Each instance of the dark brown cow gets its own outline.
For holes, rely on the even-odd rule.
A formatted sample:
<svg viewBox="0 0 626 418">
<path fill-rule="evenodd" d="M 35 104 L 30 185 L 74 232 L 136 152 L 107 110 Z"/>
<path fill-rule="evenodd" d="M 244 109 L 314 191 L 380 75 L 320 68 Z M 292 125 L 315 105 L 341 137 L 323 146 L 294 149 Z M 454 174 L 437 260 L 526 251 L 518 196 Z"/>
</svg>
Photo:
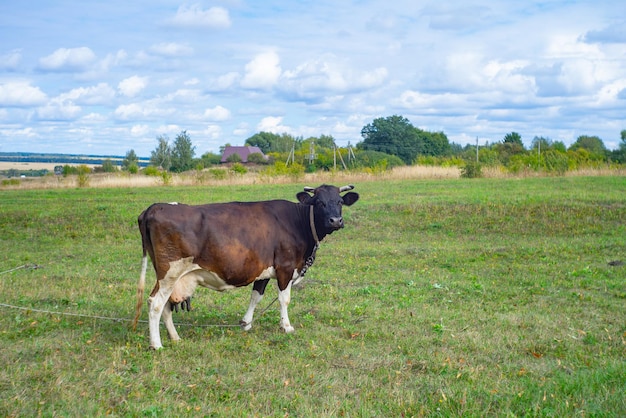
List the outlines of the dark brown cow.
<svg viewBox="0 0 626 418">
<path fill-rule="evenodd" d="M 171 340 L 180 340 L 172 320 L 172 306 L 182 303 L 189 308 L 189 299 L 198 285 L 220 291 L 248 285 L 254 283 L 249 307 L 241 322 L 242 328 L 250 330 L 255 308 L 262 298 L 268 281 L 276 277 L 279 292 L 280 314 L 280 327 L 287 333 L 295 331 L 288 318 L 287 308 L 290 301 L 292 283 L 297 283 L 313 262 L 319 243 L 325 236 L 343 227 L 342 205 L 350 206 L 358 200 L 359 194 L 352 192 L 340 194 L 354 188 L 352 185 L 339 188 L 328 184 L 314 189 L 307 187 L 297 195 L 298 203 L 282 200 L 222 203 L 194 206 L 158 203 L 152 205 L 139 216 L 138 221 L 143 247 L 143 264 L 138 286 L 138 297 L 134 324 L 135 328 L 141 313 L 148 253 L 156 272 L 157 280 L 149 298 L 149 317 L 150 347 L 156 349 L 162 348 L 159 327 L 161 314 Z"/>
</svg>

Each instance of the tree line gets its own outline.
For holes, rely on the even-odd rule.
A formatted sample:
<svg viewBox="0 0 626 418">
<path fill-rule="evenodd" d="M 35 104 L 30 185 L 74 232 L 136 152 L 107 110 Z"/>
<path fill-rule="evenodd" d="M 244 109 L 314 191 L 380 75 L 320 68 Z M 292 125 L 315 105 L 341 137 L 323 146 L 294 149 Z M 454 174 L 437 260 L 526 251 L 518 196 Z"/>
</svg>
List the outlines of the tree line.
<svg viewBox="0 0 626 418">
<path fill-rule="evenodd" d="M 244 144 L 257 147 L 270 159 L 250 158 L 257 164 L 273 164 L 289 162 L 300 165 L 307 171 L 328 170 L 339 168 L 378 168 L 385 169 L 401 165 L 421 164 L 426 165 L 454 165 L 462 167 L 471 165 L 488 166 L 501 166 L 513 172 L 528 170 L 560 172 L 583 167 L 611 164 L 626 164 L 626 130 L 621 131 L 621 141 L 617 150 L 608 150 L 601 139 L 597 136 L 581 135 L 568 147 L 562 142 L 543 137 L 534 137 L 528 149 L 517 131 L 508 133 L 500 140 L 482 145 L 469 144 L 464 146 L 449 141 L 444 132 L 431 132 L 413 126 L 408 119 L 400 115 L 376 118 L 361 129 L 361 140 L 355 146 L 337 147 L 335 140 L 331 135 L 304 138 L 284 133 L 259 132 L 246 139 Z M 177 173 L 220 164 L 221 155 L 209 152 L 195 158 L 195 148 L 187 131 L 181 131 L 172 143 L 166 135 L 157 136 L 157 147 L 151 153 L 150 164 L 160 170 Z M 122 169 L 133 172 L 138 172 L 138 159 L 134 150 L 129 150 L 122 163 Z"/>
</svg>

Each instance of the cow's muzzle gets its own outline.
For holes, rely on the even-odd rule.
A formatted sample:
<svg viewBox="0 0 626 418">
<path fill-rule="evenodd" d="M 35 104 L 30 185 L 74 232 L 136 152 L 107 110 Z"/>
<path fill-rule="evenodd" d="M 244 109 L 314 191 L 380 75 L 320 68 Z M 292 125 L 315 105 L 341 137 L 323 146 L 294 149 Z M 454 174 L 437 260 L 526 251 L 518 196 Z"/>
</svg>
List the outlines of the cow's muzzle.
<svg viewBox="0 0 626 418">
<path fill-rule="evenodd" d="M 332 228 L 337 229 L 343 228 L 344 226 L 343 218 L 341 217 L 332 217 L 329 219 L 329 223 Z"/>
</svg>

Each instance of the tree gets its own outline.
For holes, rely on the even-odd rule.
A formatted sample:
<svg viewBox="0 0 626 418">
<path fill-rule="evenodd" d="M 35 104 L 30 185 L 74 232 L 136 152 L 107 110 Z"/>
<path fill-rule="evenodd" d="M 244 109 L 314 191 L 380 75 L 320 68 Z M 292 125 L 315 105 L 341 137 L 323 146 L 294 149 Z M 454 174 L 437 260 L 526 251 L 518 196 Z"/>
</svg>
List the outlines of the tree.
<svg viewBox="0 0 626 418">
<path fill-rule="evenodd" d="M 626 130 L 622 130 L 620 134 L 621 138 L 621 141 L 619 145 L 619 148 L 613 151 L 612 154 L 612 158 L 613 160 L 623 164 L 626 163 Z"/>
<path fill-rule="evenodd" d="M 606 157 L 607 150 L 603 142 L 600 138 L 596 136 L 591 136 L 583 135 L 578 137 L 575 143 L 570 146 L 569 150 L 574 151 L 581 149 L 587 150 L 590 154 L 595 155 L 598 157 Z"/>
<path fill-rule="evenodd" d="M 169 144 L 169 138 L 165 135 L 161 135 L 157 137 L 158 144 L 156 149 L 151 152 L 151 158 L 150 160 L 152 165 L 160 168 L 167 171 L 171 165 L 171 150 Z"/>
<path fill-rule="evenodd" d="M 371 123 L 362 128 L 361 134 L 364 140 L 360 145 L 363 150 L 367 150 L 376 151 L 398 156 L 407 164 L 411 164 L 417 156 L 420 148 L 420 139 L 416 130 L 410 122 L 404 117 L 398 115 L 395 115 L 384 118 L 377 118 Z"/>
<path fill-rule="evenodd" d="M 204 168 L 206 168 L 213 165 L 219 165 L 221 160 L 221 155 L 210 152 L 207 152 L 201 156 L 200 161 Z"/>
<path fill-rule="evenodd" d="M 524 150 L 524 146 L 521 135 L 518 133 L 513 131 L 513 132 L 506 134 L 503 139 L 503 143 L 508 144 L 515 144 L 519 146 L 523 150 Z"/>
<path fill-rule="evenodd" d="M 315 138 L 314 141 L 315 141 L 315 145 L 320 147 L 325 148 L 333 149 L 335 146 L 335 139 L 330 135 L 322 135 L 318 138 Z"/>
<path fill-rule="evenodd" d="M 552 147 L 553 145 L 551 140 L 549 138 L 539 137 L 534 137 L 531 145 L 531 149 L 533 149 L 539 151 L 539 152 L 546 151 L 553 148 Z"/>
<path fill-rule="evenodd" d="M 437 132 L 433 133 L 421 130 L 422 129 L 415 128 L 420 139 L 421 147 L 418 151 L 419 154 L 429 156 L 446 156 L 451 154 L 451 147 L 447 136 L 442 132 Z"/>
<path fill-rule="evenodd" d="M 294 144 L 295 143 L 299 145 L 303 140 L 295 138 L 291 135 L 284 133 L 280 135 L 278 134 L 267 132 L 259 132 L 245 140 L 245 145 L 259 147 L 265 155 L 271 152 L 284 153 L 289 152 Z"/>
<path fill-rule="evenodd" d="M 127 151 L 126 155 L 122 162 L 122 169 L 125 171 L 133 172 L 134 170 L 135 174 L 138 168 L 138 158 L 134 150 L 130 149 L 131 150 Z"/>
<path fill-rule="evenodd" d="M 195 146 L 193 146 L 190 137 L 186 131 L 181 131 L 177 136 L 174 142 L 171 152 L 171 171 L 178 172 L 182 172 L 190 170 L 194 168 L 194 163 L 193 159 L 195 154 Z"/>
</svg>

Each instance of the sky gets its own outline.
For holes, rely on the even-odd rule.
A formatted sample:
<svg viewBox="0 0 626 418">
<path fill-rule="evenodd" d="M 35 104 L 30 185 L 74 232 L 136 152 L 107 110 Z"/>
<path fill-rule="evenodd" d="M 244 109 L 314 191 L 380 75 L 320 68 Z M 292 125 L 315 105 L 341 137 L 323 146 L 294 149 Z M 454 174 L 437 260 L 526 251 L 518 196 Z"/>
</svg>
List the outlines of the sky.
<svg viewBox="0 0 626 418">
<path fill-rule="evenodd" d="M 463 145 L 500 142 L 508 132 L 518 132 L 528 147 L 536 136 L 571 145 L 581 135 L 598 135 L 609 149 L 618 149 L 621 131 L 626 129 L 626 15 L 622 0 L 449 0 L 315 0 L 236 0 L 188 2 L 164 0 L 50 1 L 5 1 L 0 1 L 0 152 L 37 152 L 124 156 L 131 148 L 141 157 L 149 157 L 160 136 L 167 136 L 172 144 L 179 132 L 186 131 L 195 147 L 196 156 L 218 151 L 223 144 L 243 145 L 246 139 L 261 131 L 304 137 L 332 135 L 339 147 L 362 142 L 361 129 L 375 119 L 399 114 L 421 129 L 445 133 L 451 142 Z"/>
</svg>

